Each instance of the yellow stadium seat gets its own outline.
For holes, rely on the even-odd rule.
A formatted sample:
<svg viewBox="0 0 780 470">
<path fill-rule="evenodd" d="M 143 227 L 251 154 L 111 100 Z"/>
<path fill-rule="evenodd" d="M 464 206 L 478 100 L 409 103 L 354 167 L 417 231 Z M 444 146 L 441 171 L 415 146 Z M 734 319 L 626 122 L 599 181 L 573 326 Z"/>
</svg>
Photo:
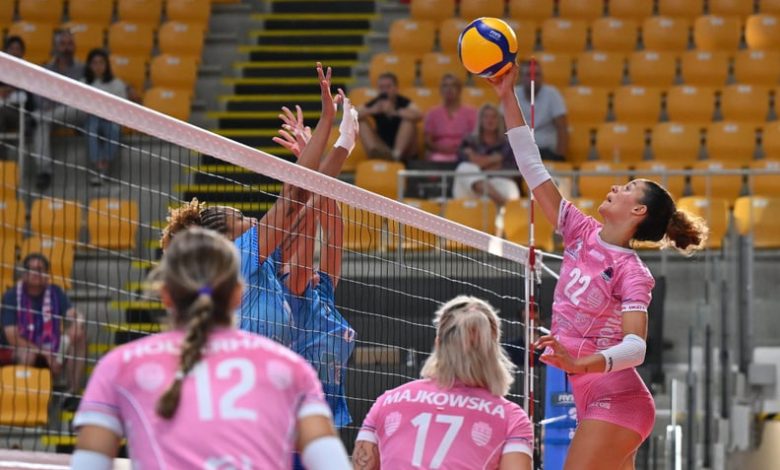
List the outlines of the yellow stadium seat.
<svg viewBox="0 0 780 470">
<path fill-rule="evenodd" d="M 703 0 L 687 0 L 683 1 L 679 0 L 658 0 L 658 14 L 662 16 L 674 17 L 681 18 L 692 21 L 697 17 L 703 14 Z"/>
<path fill-rule="evenodd" d="M 749 186 L 751 194 L 756 195 L 772 197 L 780 197 L 780 185 L 777 184 L 780 177 L 780 160 L 771 160 L 763 159 L 751 162 L 749 166 L 751 170 L 762 170 L 773 171 L 773 173 L 763 174 L 755 174 L 750 176 Z"/>
<path fill-rule="evenodd" d="M 438 23 L 453 17 L 455 13 L 455 0 L 412 0 L 410 7 L 410 15 L 413 20 L 423 20 L 432 21 Z"/>
<path fill-rule="evenodd" d="M 22 247 L 21 254 L 22 259 L 32 253 L 42 253 L 50 262 L 50 275 L 52 283 L 56 284 L 67 290 L 71 288 L 72 280 L 72 271 L 74 262 L 75 248 L 74 242 L 70 241 L 64 241 L 53 238 L 33 236 L 24 240 Z"/>
<path fill-rule="evenodd" d="M 767 50 L 776 50 L 780 49 L 780 19 L 776 16 L 764 14 L 748 16 L 745 28 L 745 36 L 747 44 L 750 49 Z"/>
<path fill-rule="evenodd" d="M 732 121 L 721 121 L 712 123 L 707 126 L 706 137 L 706 146 L 708 159 L 727 162 L 733 162 L 745 164 L 753 160 L 756 146 L 756 130 L 753 126 Z"/>
<path fill-rule="evenodd" d="M 720 197 L 732 201 L 740 195 L 743 185 L 743 179 L 741 175 L 723 174 L 711 174 L 707 175 L 692 175 L 690 180 L 691 184 L 691 188 L 694 195 L 706 197 L 709 195 L 713 197 Z M 692 170 L 703 170 L 716 172 L 723 170 L 736 170 L 741 168 L 740 164 L 732 162 L 725 162 L 706 160 L 697 162 L 692 165 Z"/>
<path fill-rule="evenodd" d="M 687 19 L 657 16 L 645 19 L 642 26 L 642 34 L 645 50 L 656 51 L 682 52 L 688 48 L 690 27 Z"/>
<path fill-rule="evenodd" d="M 146 25 L 150 27 L 156 27 L 160 22 L 163 4 L 162 0 L 118 0 L 117 5 L 118 19 L 122 22 L 127 22 Z"/>
<path fill-rule="evenodd" d="M 557 87 L 562 88 L 569 86 L 572 80 L 572 56 L 565 54 L 556 54 L 544 52 L 535 56 L 543 73 L 545 82 Z"/>
<path fill-rule="evenodd" d="M 349 91 L 348 95 L 353 105 L 358 107 L 364 105 L 370 101 L 378 97 L 379 93 L 375 88 L 363 87 L 354 88 Z"/>
<path fill-rule="evenodd" d="M 504 16 L 505 6 L 505 0 L 469 0 L 460 2 L 460 17 L 461 17 L 469 21 L 480 17 L 493 17 L 500 18 Z"/>
<path fill-rule="evenodd" d="M 741 235 L 752 235 L 753 245 L 757 248 L 775 248 L 780 247 L 780 199 L 758 196 L 737 198 L 734 208 L 734 216 L 737 229 Z"/>
<path fill-rule="evenodd" d="M 641 125 L 618 122 L 601 123 L 598 129 L 596 141 L 596 148 L 598 152 L 600 160 L 611 162 L 633 163 L 643 159 L 646 146 L 645 126 Z"/>
<path fill-rule="evenodd" d="M 128 22 L 124 21 L 120 21 L 111 25 L 109 29 L 108 38 L 108 45 L 112 53 L 127 55 L 143 56 L 148 57 L 152 49 L 154 40 L 152 27 L 148 25 Z"/>
<path fill-rule="evenodd" d="M 344 249 L 352 251 L 367 251 L 379 249 L 382 245 L 382 232 L 384 225 L 384 218 L 372 212 L 346 205 L 340 204 L 343 226 L 343 240 L 342 245 Z"/>
<path fill-rule="evenodd" d="M 710 199 L 698 196 L 680 198 L 677 202 L 677 208 L 698 216 L 702 218 L 706 221 L 709 231 L 708 238 L 705 247 L 711 249 L 717 249 L 721 248 L 723 239 L 727 233 L 729 222 L 729 199 L 720 197 Z"/>
<path fill-rule="evenodd" d="M 720 87 L 726 83 L 729 72 L 729 58 L 728 53 L 720 51 L 715 52 L 711 51 L 689 51 L 682 54 L 681 59 L 681 74 L 684 83 L 688 85 Z"/>
<path fill-rule="evenodd" d="M 392 199 L 398 199 L 398 172 L 404 169 L 403 163 L 375 160 L 370 160 L 358 165 L 355 177 L 355 184 L 360 187 Z"/>
<path fill-rule="evenodd" d="M 166 0 L 166 16 L 169 21 L 175 21 L 198 26 L 203 30 L 207 29 L 211 11 L 211 4 L 210 0 Z"/>
<path fill-rule="evenodd" d="M 19 17 L 24 21 L 52 26 L 60 23 L 62 19 L 64 0 L 21 0 L 19 3 Z"/>
<path fill-rule="evenodd" d="M 464 83 L 467 77 L 467 72 L 457 57 L 434 52 L 424 54 L 421 64 L 421 81 L 423 86 L 436 89 L 440 86 L 442 77 L 447 74 L 453 75 L 461 80 Z"/>
<path fill-rule="evenodd" d="M 569 139 L 569 152 L 566 156 L 567 161 L 575 165 L 587 161 L 593 148 L 593 138 L 594 130 L 590 126 L 583 124 L 579 124 L 569 123 L 568 127 Z"/>
<path fill-rule="evenodd" d="M 0 30 L 5 30 L 5 28 L 13 22 L 15 10 L 15 3 L 12 1 L 8 1 L 6 2 L 0 2 Z"/>
<path fill-rule="evenodd" d="M 763 123 L 767 118 L 770 110 L 769 105 L 769 89 L 759 86 L 741 84 L 737 85 L 730 85 L 721 90 L 720 107 L 723 119 L 727 121 L 736 121 L 744 123 Z"/>
<path fill-rule="evenodd" d="M 763 86 L 775 86 L 780 80 L 780 51 L 776 50 L 767 51 L 759 50 L 742 50 L 737 52 L 734 61 L 734 76 L 737 82 L 739 83 Z M 780 46 L 775 46 L 776 49 L 780 49 Z"/>
<path fill-rule="evenodd" d="M 536 24 L 540 24 L 549 18 L 553 16 L 553 0 L 509 0 L 509 16 L 516 19 L 535 22 Z"/>
<path fill-rule="evenodd" d="M 643 161 L 635 164 L 635 178 L 639 179 L 641 178 L 655 181 L 665 187 L 670 193 L 676 199 L 682 196 L 685 188 L 685 175 L 672 175 L 666 174 L 667 171 L 674 170 L 684 170 L 683 163 L 677 162 Z"/>
<path fill-rule="evenodd" d="M 587 86 L 574 86 L 563 89 L 562 93 L 567 109 L 567 118 L 569 122 L 588 124 L 594 127 L 598 124 L 606 120 L 609 108 L 609 95 L 607 89 Z"/>
<path fill-rule="evenodd" d="M 772 14 L 778 16 L 780 15 L 780 0 L 759 0 L 758 5 L 759 3 L 759 12 L 763 14 Z"/>
<path fill-rule="evenodd" d="M 113 16 L 114 2 L 103 0 L 69 0 L 68 5 L 68 16 L 70 21 L 76 23 L 98 25 L 106 27 L 110 24 Z"/>
<path fill-rule="evenodd" d="M 507 202 L 505 207 L 504 222 L 504 226 L 505 238 L 512 242 L 528 246 L 529 242 L 529 225 L 530 201 L 526 197 L 521 200 L 514 200 Z M 549 252 L 553 252 L 555 248 L 554 239 L 554 227 L 545 217 L 538 205 L 535 208 L 534 239 L 536 248 Z"/>
<path fill-rule="evenodd" d="M 399 94 L 406 97 L 412 101 L 423 113 L 427 113 L 432 108 L 440 104 L 441 104 L 441 98 L 437 88 L 417 87 L 408 87 L 400 90 Z"/>
<path fill-rule="evenodd" d="M 73 241 L 77 241 L 80 236 L 82 212 L 78 202 L 55 198 L 41 198 L 35 200 L 32 205 L 30 215 L 31 228 L 32 232 L 38 235 Z"/>
<path fill-rule="evenodd" d="M 602 161 L 589 161 L 583 163 L 580 167 L 581 172 L 591 172 L 595 174 L 580 174 L 578 180 L 578 187 L 579 197 L 593 199 L 599 201 L 603 200 L 613 185 L 621 185 L 629 181 L 629 177 L 625 174 L 619 175 L 609 174 L 610 172 L 621 171 L 627 171 L 629 167 L 625 164 L 619 164 Z"/>
<path fill-rule="evenodd" d="M 138 228 L 139 214 L 138 204 L 133 201 L 107 198 L 100 198 L 91 200 L 88 210 L 88 225 L 91 244 L 98 247 L 112 249 L 133 249 L 136 244 L 136 232 Z"/>
<path fill-rule="evenodd" d="M 437 236 L 429 232 L 407 225 L 403 225 L 403 231 L 400 230 L 400 224 L 395 220 L 388 220 L 389 236 L 389 249 L 396 250 L 399 246 L 406 250 L 424 250 L 435 249 L 437 245 Z M 403 202 L 411 206 L 429 213 L 439 215 L 441 212 L 441 205 L 436 201 L 421 199 L 404 199 Z"/>
<path fill-rule="evenodd" d="M 42 64 L 50 60 L 50 53 L 53 41 L 53 34 L 52 26 L 47 24 L 38 24 L 22 21 L 11 24 L 8 31 L 8 36 L 20 36 L 25 43 L 25 60 L 37 64 Z"/>
<path fill-rule="evenodd" d="M 380 53 L 374 55 L 371 60 L 369 71 L 371 83 L 376 86 L 379 76 L 389 72 L 395 74 L 398 80 L 398 87 L 409 87 L 414 85 L 416 74 L 416 59 L 413 55 L 407 54 Z"/>
<path fill-rule="evenodd" d="M 753 0 L 708 0 L 708 9 L 710 14 L 722 16 L 731 16 L 738 17 L 743 20 L 753 13 Z"/>
<path fill-rule="evenodd" d="M 0 368 L 0 424 L 7 426 L 29 427 L 44 426 L 48 423 L 48 408 L 52 390 L 51 372 L 45 368 L 36 368 L 18 365 L 11 365 Z"/>
<path fill-rule="evenodd" d="M 145 88 L 146 76 L 146 57 L 118 54 L 111 54 L 110 58 L 112 70 L 117 77 L 121 79 L 138 93 L 142 93 Z"/>
<path fill-rule="evenodd" d="M 88 54 L 92 49 L 99 48 L 104 48 L 105 36 L 105 30 L 103 26 L 99 25 L 83 23 L 77 23 L 71 22 L 63 25 L 61 29 L 67 29 L 73 35 L 76 48 L 76 57 L 83 62 L 86 60 Z"/>
<path fill-rule="evenodd" d="M 17 262 L 17 248 L 16 244 L 7 239 L 3 239 L 0 243 L 0 289 L 6 290 L 14 284 Z"/>
<path fill-rule="evenodd" d="M 542 47 L 545 52 L 576 54 L 585 50 L 587 35 L 587 23 L 580 20 L 573 20 L 558 18 L 548 18 L 542 25 Z"/>
<path fill-rule="evenodd" d="M 707 87 L 691 86 L 686 85 L 684 86 L 676 86 L 669 89 L 666 96 L 666 109 L 669 120 L 675 122 L 700 124 L 712 121 L 715 108 L 715 89 Z"/>
<path fill-rule="evenodd" d="M 780 160 L 780 121 L 773 121 L 765 125 L 762 132 L 762 146 L 764 158 L 771 160 Z"/>
<path fill-rule="evenodd" d="M 698 126 L 675 122 L 666 122 L 658 124 L 653 128 L 651 142 L 651 147 L 654 161 L 672 163 L 676 162 L 683 163 L 690 163 L 698 160 L 702 146 L 702 131 Z"/>
<path fill-rule="evenodd" d="M 432 51 L 434 43 L 435 32 L 434 23 L 427 21 L 416 21 L 408 19 L 401 19 L 393 22 L 390 28 L 389 35 L 389 42 L 391 51 L 396 54 L 410 54 L 419 59 L 425 53 Z"/>
<path fill-rule="evenodd" d="M 739 48 L 741 29 L 739 18 L 710 15 L 706 15 L 696 19 L 694 23 L 694 42 L 697 49 L 707 51 L 719 51 L 734 52 Z"/>
<path fill-rule="evenodd" d="M 592 45 L 595 50 L 610 52 L 628 53 L 636 49 L 638 34 L 638 25 L 634 21 L 616 18 L 606 17 L 595 20 L 591 25 Z"/>
<path fill-rule="evenodd" d="M 624 57 L 620 54 L 615 53 L 595 52 L 590 51 L 579 54 L 577 58 L 577 76 L 579 84 L 588 86 L 613 88 L 621 85 L 623 79 L 625 64 Z"/>
<path fill-rule="evenodd" d="M 154 87 L 147 90 L 144 95 L 143 105 L 162 113 L 183 121 L 187 121 L 190 115 L 191 107 L 190 93 L 185 93 L 175 90 L 164 88 Z"/>
<path fill-rule="evenodd" d="M 19 179 L 19 171 L 16 161 L 7 160 L 5 161 L 0 161 L 0 198 L 4 199 L 15 198 Z"/>
<path fill-rule="evenodd" d="M 483 105 L 489 103 L 497 105 L 497 95 L 491 91 L 484 88 L 474 87 L 464 87 L 462 91 L 461 98 L 462 104 L 479 109 Z"/>
<path fill-rule="evenodd" d="M 0 245 L 8 244 L 14 247 L 20 246 L 21 240 L 25 231 L 25 222 L 26 216 L 24 203 L 11 197 L 8 197 L 4 199 L 0 199 Z"/>
<path fill-rule="evenodd" d="M 649 1 L 623 0 L 608 0 L 609 15 L 612 17 L 631 20 L 641 23 L 645 19 L 653 15 L 653 2 Z"/>
<path fill-rule="evenodd" d="M 512 28 L 516 35 L 518 43 L 518 56 L 523 57 L 532 55 L 535 49 L 537 37 L 537 28 L 534 22 L 508 19 L 507 24 Z"/>
<path fill-rule="evenodd" d="M 444 217 L 450 220 L 474 229 L 494 235 L 496 228 L 495 229 L 496 208 L 493 202 L 488 199 L 452 199 L 445 202 Z M 459 247 L 459 245 L 447 239 L 447 249 L 454 249 Z"/>
<path fill-rule="evenodd" d="M 452 55 L 458 53 L 458 43 L 459 35 L 468 24 L 468 22 L 461 18 L 456 17 L 454 18 L 449 18 L 441 22 L 439 29 L 439 44 L 442 53 Z"/>
<path fill-rule="evenodd" d="M 676 79 L 677 71 L 677 59 L 674 53 L 670 52 L 640 51 L 636 51 L 629 56 L 628 63 L 628 74 L 630 82 L 634 85 L 649 87 L 667 87 L 673 85 Z"/>
<path fill-rule="evenodd" d="M 559 0 L 558 4 L 559 16 L 563 18 L 583 20 L 590 22 L 595 20 L 603 15 L 603 7 L 604 3 L 600 1 L 584 0 Z"/>
<path fill-rule="evenodd" d="M 175 21 L 169 21 L 162 24 L 158 33 L 158 40 L 160 52 L 164 54 L 170 54 L 187 57 L 193 57 L 200 61 L 204 42 L 204 30 L 197 26 Z"/>
<path fill-rule="evenodd" d="M 176 56 L 167 54 L 162 54 L 153 58 L 150 67 L 150 78 L 153 87 L 171 88 L 185 92 L 193 93 L 195 84 L 197 77 L 197 67 L 194 58 Z"/>
<path fill-rule="evenodd" d="M 647 127 L 652 127 L 659 119 L 661 111 L 661 90 L 658 88 L 654 88 L 639 86 L 623 86 L 615 90 L 613 97 L 613 108 L 615 120 L 621 122 L 638 124 Z"/>
</svg>

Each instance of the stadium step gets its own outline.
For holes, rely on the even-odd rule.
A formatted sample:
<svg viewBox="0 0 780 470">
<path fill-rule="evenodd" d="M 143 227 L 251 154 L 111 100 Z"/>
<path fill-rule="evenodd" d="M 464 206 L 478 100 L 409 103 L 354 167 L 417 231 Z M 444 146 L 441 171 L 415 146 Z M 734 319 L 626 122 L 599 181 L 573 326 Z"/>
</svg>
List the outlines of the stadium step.
<svg viewBox="0 0 780 470">
<path fill-rule="evenodd" d="M 374 13 L 350 13 L 323 15 L 321 14 L 294 14 L 272 13 L 270 14 L 256 14 L 252 16 L 252 20 L 257 21 L 262 21 L 266 30 L 288 30 L 295 29 L 299 30 L 314 29 L 328 29 L 332 30 L 339 29 L 351 30 L 360 29 L 365 30 L 370 28 L 372 23 L 378 16 Z"/>
<path fill-rule="evenodd" d="M 310 60 L 300 61 L 283 61 L 242 62 L 235 64 L 234 68 L 238 70 L 241 76 L 245 78 L 271 78 L 275 77 L 306 78 L 311 78 L 314 72 L 315 62 Z M 330 68 L 331 66 L 334 77 L 348 77 L 352 71 L 352 67 L 356 65 L 357 61 L 335 61 L 323 63 Z"/>
<path fill-rule="evenodd" d="M 276 129 L 214 129 L 213 132 L 222 136 L 227 137 L 249 146 L 256 147 L 269 147 L 275 145 L 272 139 L 274 136 L 278 135 Z"/>
<path fill-rule="evenodd" d="M 376 11 L 376 2 L 372 0 L 335 0 L 326 2 L 321 0 L 272 0 L 271 5 L 272 13 L 319 13 L 325 15 L 329 14 L 350 13 L 372 13 Z"/>
<path fill-rule="evenodd" d="M 196 167 L 194 177 L 194 184 L 201 185 L 222 185 L 226 184 L 249 185 L 278 184 L 275 180 L 234 165 L 220 163 L 214 164 L 203 164 Z M 273 147 L 260 147 L 257 149 L 285 159 L 292 159 L 291 151 L 279 146 Z"/>
<path fill-rule="evenodd" d="M 184 199 L 188 200 L 194 197 L 208 201 L 220 200 L 221 201 L 229 201 L 231 205 L 241 201 L 268 202 L 272 203 L 276 200 L 278 193 L 281 189 L 281 184 L 270 184 L 249 186 L 245 186 L 234 184 L 224 184 L 220 185 L 190 185 L 180 188 L 180 192 L 184 193 Z"/>
<path fill-rule="evenodd" d="M 208 118 L 217 120 L 220 128 L 229 129 L 251 129 L 280 127 L 282 123 L 279 117 L 280 111 L 241 111 L 211 112 L 207 114 Z M 320 116 L 319 111 L 304 111 L 304 120 L 313 128 Z M 294 109 L 291 103 L 287 108 Z"/>
<path fill-rule="evenodd" d="M 257 45 L 296 45 L 305 47 L 310 44 L 317 44 L 325 46 L 360 46 L 365 44 L 365 37 L 368 32 L 368 29 L 348 30 L 315 29 L 313 30 L 275 30 L 271 31 L 265 30 L 251 31 L 250 36 L 255 39 Z"/>
<path fill-rule="evenodd" d="M 320 61 L 327 64 L 327 62 L 349 60 L 358 60 L 360 54 L 368 49 L 366 46 L 308 46 L 304 47 L 298 46 L 269 46 L 243 46 L 239 48 L 240 52 L 248 54 L 249 60 L 254 62 L 259 61 L 277 61 L 281 60 L 300 61 Z"/>
<path fill-rule="evenodd" d="M 319 85 L 316 76 L 311 75 L 310 77 L 285 77 L 263 78 L 230 78 L 223 81 L 224 85 L 233 86 L 235 94 L 309 94 L 319 92 Z M 354 78 L 334 77 L 332 84 L 333 89 L 341 88 L 345 90 L 354 82 Z M 313 74 L 313 69 L 309 72 Z"/>
<path fill-rule="evenodd" d="M 289 95 L 274 95 L 270 94 L 252 95 L 224 95 L 220 97 L 220 101 L 224 102 L 227 112 L 272 112 L 278 114 L 283 106 L 291 107 L 297 104 L 301 106 L 304 111 L 311 111 L 319 113 L 320 107 L 320 94 L 311 94 Z M 277 120 L 277 125 L 281 123 Z"/>
</svg>

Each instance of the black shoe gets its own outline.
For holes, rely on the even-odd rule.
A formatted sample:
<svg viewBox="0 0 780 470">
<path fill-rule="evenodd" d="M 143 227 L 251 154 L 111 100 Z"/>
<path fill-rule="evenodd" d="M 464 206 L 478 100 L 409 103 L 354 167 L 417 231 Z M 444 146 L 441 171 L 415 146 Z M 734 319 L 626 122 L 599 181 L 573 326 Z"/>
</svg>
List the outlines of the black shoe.
<svg viewBox="0 0 780 470">
<path fill-rule="evenodd" d="M 36 181 L 36 188 L 41 191 L 45 190 L 50 186 L 52 177 L 51 173 L 46 172 L 38 173 Z"/>
</svg>

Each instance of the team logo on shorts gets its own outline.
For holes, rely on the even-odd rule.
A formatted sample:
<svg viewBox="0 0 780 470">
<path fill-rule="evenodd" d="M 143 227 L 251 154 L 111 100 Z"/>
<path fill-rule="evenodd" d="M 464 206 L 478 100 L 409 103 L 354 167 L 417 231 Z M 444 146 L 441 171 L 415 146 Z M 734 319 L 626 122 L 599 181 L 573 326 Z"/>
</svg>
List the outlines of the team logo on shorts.
<svg viewBox="0 0 780 470">
<path fill-rule="evenodd" d="M 482 422 L 476 422 L 472 427 L 471 432 L 471 436 L 472 440 L 476 445 L 481 447 L 486 445 L 490 440 L 492 436 L 492 427 L 488 423 Z"/>
<path fill-rule="evenodd" d="M 384 423 L 384 427 L 385 435 L 388 437 L 394 434 L 398 429 L 401 423 L 402 417 L 401 413 L 396 411 L 389 414 L 386 418 Z"/>
</svg>

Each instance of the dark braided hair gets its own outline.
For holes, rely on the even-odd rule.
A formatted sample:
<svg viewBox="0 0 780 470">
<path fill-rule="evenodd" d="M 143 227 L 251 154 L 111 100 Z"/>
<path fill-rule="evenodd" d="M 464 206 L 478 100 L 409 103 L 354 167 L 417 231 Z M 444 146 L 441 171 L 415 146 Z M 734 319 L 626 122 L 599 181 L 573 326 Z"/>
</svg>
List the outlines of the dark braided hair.
<svg viewBox="0 0 780 470">
<path fill-rule="evenodd" d="M 191 202 L 183 204 L 180 208 L 169 208 L 169 214 L 167 218 L 167 224 L 162 233 L 161 241 L 161 245 L 164 251 L 169 246 L 174 236 L 179 232 L 189 227 L 197 226 L 213 230 L 227 237 L 229 232 L 228 217 L 237 217 L 240 213 L 234 209 L 224 206 L 208 206 L 204 203 L 200 203 L 197 198 L 193 198 Z"/>
</svg>

